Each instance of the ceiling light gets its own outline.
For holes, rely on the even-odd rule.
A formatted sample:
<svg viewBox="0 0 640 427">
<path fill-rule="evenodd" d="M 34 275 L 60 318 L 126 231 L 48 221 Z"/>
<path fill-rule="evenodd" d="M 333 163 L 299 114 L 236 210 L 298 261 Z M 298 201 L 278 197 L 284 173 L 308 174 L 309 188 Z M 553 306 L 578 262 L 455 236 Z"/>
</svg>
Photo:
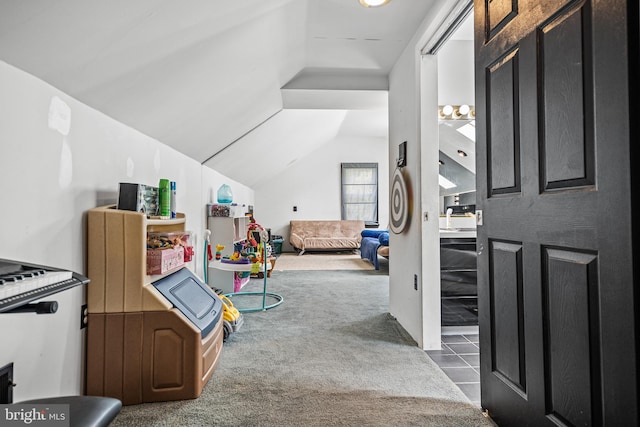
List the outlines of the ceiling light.
<svg viewBox="0 0 640 427">
<path fill-rule="evenodd" d="M 466 157 L 467 155 L 467 153 L 465 151 L 461 150 L 457 150 L 458 155 L 462 157 Z"/>
<path fill-rule="evenodd" d="M 382 6 L 390 2 L 392 0 L 359 0 L 359 2 L 363 7 L 367 7 L 367 8 L 371 7 L 375 7 Z"/>
<path fill-rule="evenodd" d="M 471 122 L 467 123 L 456 130 L 463 135 L 475 143 L 476 137 L 475 123 Z"/>
<path fill-rule="evenodd" d="M 448 189 L 456 187 L 456 184 L 455 184 L 441 175 L 439 175 L 439 186 L 444 187 L 442 188 Z"/>
</svg>

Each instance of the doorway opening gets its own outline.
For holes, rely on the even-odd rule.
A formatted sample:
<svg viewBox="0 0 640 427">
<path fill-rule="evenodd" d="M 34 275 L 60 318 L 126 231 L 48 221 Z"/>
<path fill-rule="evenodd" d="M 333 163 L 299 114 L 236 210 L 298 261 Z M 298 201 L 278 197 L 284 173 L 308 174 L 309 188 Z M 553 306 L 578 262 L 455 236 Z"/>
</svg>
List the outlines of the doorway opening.
<svg viewBox="0 0 640 427">
<path fill-rule="evenodd" d="M 441 315 L 441 348 L 426 352 L 442 370 L 475 405 L 480 406 L 480 384 L 479 343 L 477 305 L 477 271 L 475 189 L 475 110 L 473 6 L 458 11 L 452 22 L 439 38 L 437 48 L 426 49 L 425 53 L 437 62 L 437 123 L 432 129 L 438 132 L 438 165 L 422 165 L 426 172 L 423 176 L 432 176 L 433 168 L 437 166 L 439 186 L 439 236 Z M 433 96 L 426 102 L 434 103 Z M 424 147 L 430 151 L 436 147 Z M 430 78 L 435 67 L 431 67 Z M 431 113 L 435 109 L 425 109 Z"/>
</svg>

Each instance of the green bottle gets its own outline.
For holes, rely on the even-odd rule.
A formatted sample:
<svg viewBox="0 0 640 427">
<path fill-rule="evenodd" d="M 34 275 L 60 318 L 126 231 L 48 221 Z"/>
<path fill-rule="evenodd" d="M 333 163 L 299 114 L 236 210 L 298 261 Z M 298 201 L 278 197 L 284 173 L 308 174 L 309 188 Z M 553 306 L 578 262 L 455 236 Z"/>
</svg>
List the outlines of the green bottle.
<svg viewBox="0 0 640 427">
<path fill-rule="evenodd" d="M 160 179 L 159 184 L 159 214 L 162 219 L 171 219 L 171 198 L 170 181 L 167 179 Z"/>
</svg>

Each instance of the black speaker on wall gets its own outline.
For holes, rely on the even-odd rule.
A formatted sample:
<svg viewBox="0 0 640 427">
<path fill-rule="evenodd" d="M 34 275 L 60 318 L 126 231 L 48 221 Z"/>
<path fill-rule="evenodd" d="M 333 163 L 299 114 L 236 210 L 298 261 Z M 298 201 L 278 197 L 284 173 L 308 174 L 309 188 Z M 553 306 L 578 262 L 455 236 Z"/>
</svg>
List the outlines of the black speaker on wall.
<svg viewBox="0 0 640 427">
<path fill-rule="evenodd" d="M 404 167 L 406 164 L 406 147 L 407 141 L 403 141 L 399 146 L 399 152 L 397 162 L 397 167 Z"/>
</svg>

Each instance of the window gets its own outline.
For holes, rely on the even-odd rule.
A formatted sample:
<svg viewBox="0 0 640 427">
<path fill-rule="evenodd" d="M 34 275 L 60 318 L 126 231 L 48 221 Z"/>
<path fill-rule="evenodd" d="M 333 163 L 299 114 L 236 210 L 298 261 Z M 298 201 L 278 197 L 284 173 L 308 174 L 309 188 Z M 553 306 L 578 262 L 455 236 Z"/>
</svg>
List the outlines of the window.
<svg viewBox="0 0 640 427">
<path fill-rule="evenodd" d="M 364 220 L 367 225 L 377 226 L 378 222 L 378 163 L 341 163 L 341 192 L 342 204 L 341 215 L 343 220 Z"/>
</svg>

